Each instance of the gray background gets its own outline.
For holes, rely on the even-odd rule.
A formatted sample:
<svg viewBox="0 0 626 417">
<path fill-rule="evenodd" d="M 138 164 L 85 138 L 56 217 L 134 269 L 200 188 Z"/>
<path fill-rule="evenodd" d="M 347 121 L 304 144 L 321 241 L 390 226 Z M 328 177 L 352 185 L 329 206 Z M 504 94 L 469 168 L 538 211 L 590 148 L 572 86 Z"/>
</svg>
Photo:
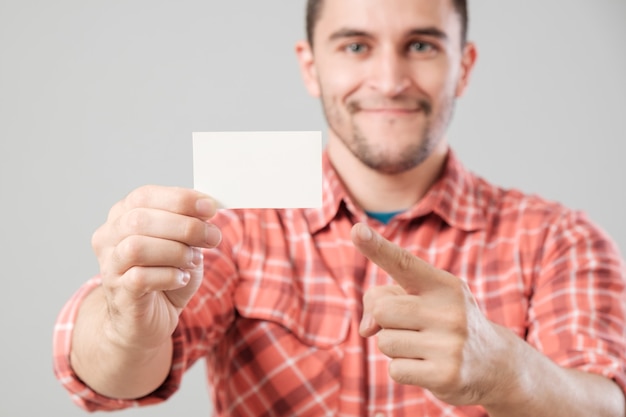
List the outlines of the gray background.
<svg viewBox="0 0 626 417">
<path fill-rule="evenodd" d="M 0 416 L 85 415 L 70 400 L 52 375 L 51 342 L 53 322 L 63 303 L 82 282 L 98 271 L 90 246 L 91 233 L 103 222 L 110 206 L 135 187 L 146 183 L 192 186 L 191 132 L 217 130 L 326 130 L 317 101 L 305 95 L 293 53 L 293 43 L 303 35 L 303 0 L 183 0 L 175 1 L 119 0 L 0 0 L 0 254 L 2 276 L 0 382 Z M 480 57 L 468 94 L 459 102 L 449 139 L 468 167 L 496 183 L 534 192 L 583 210 L 614 236 L 622 251 L 626 253 L 626 212 L 624 156 L 626 136 L 626 0 L 528 0 L 524 1 L 476 0 L 471 5 L 471 37 L 478 42 Z M 127 416 L 209 415 L 211 408 L 203 378 L 203 363 L 185 377 L 182 389 L 165 405 L 118 413 Z"/>
</svg>

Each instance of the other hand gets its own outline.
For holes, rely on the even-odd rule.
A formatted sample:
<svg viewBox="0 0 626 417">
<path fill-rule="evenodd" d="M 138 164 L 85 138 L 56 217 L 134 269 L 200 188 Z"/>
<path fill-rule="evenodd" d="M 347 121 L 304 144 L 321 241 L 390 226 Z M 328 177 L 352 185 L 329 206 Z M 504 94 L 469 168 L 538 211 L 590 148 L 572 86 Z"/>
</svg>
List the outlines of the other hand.
<svg viewBox="0 0 626 417">
<path fill-rule="evenodd" d="M 352 238 L 355 245 L 364 255 L 390 275 L 399 285 L 371 288 L 364 296 L 364 311 L 360 331 L 365 338 L 377 335 L 379 348 L 384 354 L 392 359 L 389 366 L 389 375 L 398 383 L 414 385 L 428 389 L 440 399 L 454 405 L 483 404 L 494 401 L 501 391 L 507 389 L 507 382 L 516 376 L 507 367 L 509 331 L 487 320 L 480 310 L 466 283 L 449 273 L 436 268 L 387 240 L 363 224 L 356 224 L 352 231 Z"/>
</svg>

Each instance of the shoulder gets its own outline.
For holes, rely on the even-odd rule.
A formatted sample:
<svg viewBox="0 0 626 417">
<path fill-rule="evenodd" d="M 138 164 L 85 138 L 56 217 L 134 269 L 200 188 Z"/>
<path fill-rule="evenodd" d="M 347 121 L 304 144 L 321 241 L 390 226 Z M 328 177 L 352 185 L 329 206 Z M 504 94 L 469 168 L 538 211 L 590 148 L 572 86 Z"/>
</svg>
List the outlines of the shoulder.
<svg viewBox="0 0 626 417">
<path fill-rule="evenodd" d="M 590 218 L 585 211 L 569 207 L 561 202 L 549 199 L 537 194 L 525 192 L 519 189 L 497 186 L 478 176 L 474 176 L 475 182 L 475 196 L 485 214 L 487 228 L 492 230 L 508 229 L 508 234 L 516 237 L 522 243 L 532 241 L 534 246 L 541 246 L 542 252 L 547 253 L 551 251 L 562 252 L 576 246 L 581 248 L 588 247 L 595 252 L 604 251 L 614 257 L 618 257 L 618 247 L 609 234 Z"/>
<path fill-rule="evenodd" d="M 508 188 L 496 185 L 477 175 L 473 175 L 474 185 L 473 189 L 474 199 L 484 213 L 489 223 L 506 221 L 512 222 L 519 227 L 548 227 L 559 220 L 567 217 L 581 215 L 582 212 L 568 207 L 562 203 L 534 193 L 529 193 L 517 188 Z"/>
</svg>

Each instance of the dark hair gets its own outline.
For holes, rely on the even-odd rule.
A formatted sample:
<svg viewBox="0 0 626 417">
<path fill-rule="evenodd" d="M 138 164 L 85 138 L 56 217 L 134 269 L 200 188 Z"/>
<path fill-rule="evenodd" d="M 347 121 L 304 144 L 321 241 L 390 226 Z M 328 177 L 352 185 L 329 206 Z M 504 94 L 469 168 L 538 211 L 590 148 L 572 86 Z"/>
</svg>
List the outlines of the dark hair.
<svg viewBox="0 0 626 417">
<path fill-rule="evenodd" d="M 306 15 L 306 33 L 308 41 L 312 46 L 313 40 L 314 28 L 321 15 L 323 4 L 323 0 L 307 0 Z M 464 45 L 467 39 L 468 26 L 469 16 L 468 18 L 467 0 L 452 0 L 455 8 L 461 20 L 461 37 L 462 45 Z"/>
</svg>

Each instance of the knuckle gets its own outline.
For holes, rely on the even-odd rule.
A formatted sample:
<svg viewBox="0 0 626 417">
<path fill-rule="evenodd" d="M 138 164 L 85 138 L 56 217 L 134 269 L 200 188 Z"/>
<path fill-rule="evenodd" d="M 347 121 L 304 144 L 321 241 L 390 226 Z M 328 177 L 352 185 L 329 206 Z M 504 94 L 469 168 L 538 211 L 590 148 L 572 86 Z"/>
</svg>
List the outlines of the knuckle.
<svg viewBox="0 0 626 417">
<path fill-rule="evenodd" d="M 397 346 L 397 342 L 390 337 L 389 332 L 383 330 L 379 332 L 377 339 L 377 343 L 379 350 L 389 357 L 396 357 L 398 350 Z"/>
<path fill-rule="evenodd" d="M 379 323 L 385 323 L 386 321 L 387 314 L 387 310 L 385 307 L 385 300 L 383 299 L 378 299 L 372 304 L 371 313 L 375 320 Z"/>
<path fill-rule="evenodd" d="M 447 309 L 446 313 L 440 315 L 441 324 L 443 328 L 449 329 L 453 334 L 461 336 L 466 336 L 468 332 L 467 325 L 467 318 L 466 314 L 464 310 L 458 306 L 454 305 Z"/>
<path fill-rule="evenodd" d="M 397 309 L 396 307 L 396 303 L 393 296 L 388 294 L 384 291 L 380 291 L 376 296 L 371 302 L 371 313 L 377 322 L 383 326 L 391 322 L 395 321 Z"/>
<path fill-rule="evenodd" d="M 143 210 L 138 208 L 134 208 L 127 212 L 125 216 L 123 221 L 124 227 L 128 229 L 129 234 L 140 234 L 145 230 L 148 225 L 149 221 L 149 217 L 147 213 Z"/>
<path fill-rule="evenodd" d="M 396 360 L 392 360 L 389 364 L 388 369 L 389 376 L 395 381 L 400 384 L 407 385 L 415 385 L 416 383 L 410 372 L 404 367 L 402 362 Z"/>
<path fill-rule="evenodd" d="M 107 220 L 109 221 L 115 218 L 117 214 L 121 212 L 122 211 L 125 199 L 122 199 L 114 204 L 110 209 L 107 214 Z"/>
<path fill-rule="evenodd" d="M 187 242 L 198 240 L 198 236 L 200 233 L 196 223 L 190 219 L 187 219 L 181 223 L 181 232 L 183 240 Z"/>
<path fill-rule="evenodd" d="M 97 257 L 98 259 L 100 270 L 100 276 L 101 276 L 103 285 L 107 286 L 111 286 L 110 284 L 115 281 L 120 274 L 120 265 L 118 257 L 115 248 L 108 248 L 99 253 Z"/>
<path fill-rule="evenodd" d="M 411 270 L 413 265 L 413 257 L 410 253 L 405 250 L 398 250 L 395 254 L 395 262 L 398 269 L 403 272 Z"/>
<path fill-rule="evenodd" d="M 102 226 L 98 228 L 92 233 L 91 240 L 91 245 L 93 249 L 96 254 L 100 253 L 103 250 L 104 246 L 104 226 Z"/>
<path fill-rule="evenodd" d="M 154 186 L 150 185 L 145 185 L 137 188 L 130 193 L 126 198 L 127 203 L 132 207 L 145 207 L 148 205 L 150 197 L 154 192 Z"/>
<path fill-rule="evenodd" d="M 380 287 L 369 287 L 371 288 L 367 289 L 363 295 L 363 304 L 369 306 L 374 306 L 376 301 L 378 297 L 378 288 Z"/>
<path fill-rule="evenodd" d="M 451 330 L 452 328 L 453 333 L 459 337 L 459 345 L 463 346 L 463 341 L 469 337 L 469 332 L 467 318 L 464 312 L 458 310 L 453 320 L 450 324 Z"/>
<path fill-rule="evenodd" d="M 391 295 L 394 295 L 392 286 L 384 286 L 373 286 L 366 290 L 363 297 L 364 303 L 367 302 L 369 305 L 374 306 L 379 303 L 382 302 Z"/>
<path fill-rule="evenodd" d="M 123 282 L 124 288 L 133 293 L 141 293 L 146 291 L 149 283 L 148 278 L 143 268 L 130 268 L 123 277 Z"/>
<path fill-rule="evenodd" d="M 116 253 L 120 262 L 123 263 L 129 263 L 130 265 L 134 265 L 141 262 L 143 258 L 143 246 L 138 236 L 129 236 L 122 241 L 118 246 Z"/>
<path fill-rule="evenodd" d="M 466 282 L 462 280 L 451 275 L 449 275 L 450 279 L 451 282 L 449 286 L 454 292 L 454 294 L 458 297 L 462 297 L 464 298 L 470 291 L 468 286 Z"/>
<path fill-rule="evenodd" d="M 391 361 L 388 366 L 388 372 L 390 377 L 395 381 L 399 383 L 401 383 L 400 379 L 403 377 L 402 374 L 400 367 L 398 366 L 396 361 Z"/>
<path fill-rule="evenodd" d="M 386 333 L 383 329 L 378 333 L 377 338 L 377 345 L 380 351 L 381 350 L 384 354 L 385 352 L 386 355 L 389 350 L 389 341 L 385 334 Z"/>
</svg>

